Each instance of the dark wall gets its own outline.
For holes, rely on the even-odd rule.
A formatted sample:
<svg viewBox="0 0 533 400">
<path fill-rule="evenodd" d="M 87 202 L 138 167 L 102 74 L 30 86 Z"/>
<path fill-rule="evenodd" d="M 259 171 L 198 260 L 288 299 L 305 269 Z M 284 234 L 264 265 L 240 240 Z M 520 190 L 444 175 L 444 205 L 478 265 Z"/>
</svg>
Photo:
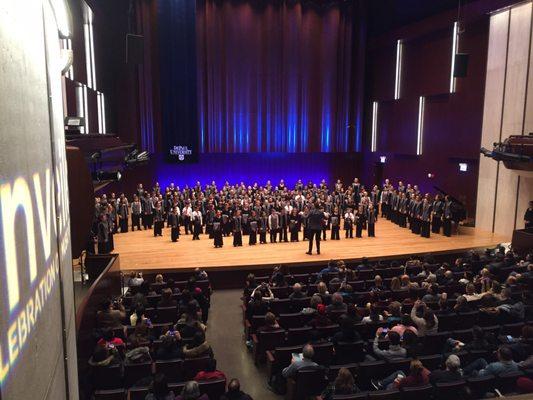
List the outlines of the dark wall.
<svg viewBox="0 0 533 400">
<path fill-rule="evenodd" d="M 395 183 L 401 179 L 407 182 L 420 185 L 423 191 L 434 192 L 433 185 L 439 186 L 465 203 L 470 217 L 474 217 L 477 188 L 477 174 L 481 136 L 489 22 L 487 11 L 498 8 L 502 2 L 486 1 L 482 3 L 478 1 L 467 5 L 464 10 L 464 32 L 460 35 L 458 52 L 469 53 L 468 77 L 457 79 L 456 92 L 449 94 L 453 23 L 457 17 L 455 12 L 445 13 L 409 26 L 370 41 L 368 50 L 364 153 L 363 162 L 365 166 L 371 166 L 384 154 L 387 158 L 383 171 L 383 177 L 392 179 Z M 396 42 L 399 38 L 404 41 L 400 100 L 393 100 L 395 75 Z M 416 156 L 419 96 L 425 96 L 424 129 L 422 155 Z M 371 153 L 372 101 L 379 101 L 377 152 Z M 365 168 L 365 181 L 372 181 L 372 168 Z M 468 172 L 459 172 L 459 162 L 468 162 Z M 428 174 L 435 175 L 431 179 Z"/>
</svg>

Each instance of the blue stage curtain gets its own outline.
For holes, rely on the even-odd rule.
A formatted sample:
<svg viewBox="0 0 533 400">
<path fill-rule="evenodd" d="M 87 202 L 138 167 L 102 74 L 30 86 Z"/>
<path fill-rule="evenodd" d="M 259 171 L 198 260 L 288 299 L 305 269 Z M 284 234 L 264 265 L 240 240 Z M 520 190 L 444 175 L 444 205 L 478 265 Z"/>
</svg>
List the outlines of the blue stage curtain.
<svg viewBox="0 0 533 400">
<path fill-rule="evenodd" d="M 196 0 L 196 32 L 199 136 L 201 152 L 343 152 L 359 150 L 361 134 L 361 103 L 364 35 L 359 1 L 217 0 Z M 162 45 L 160 51 L 175 51 Z M 186 65 L 188 53 L 181 56 Z M 177 32 L 167 28 L 169 35 Z M 176 5 L 188 1 L 175 1 Z M 170 23 L 168 15 L 164 21 Z"/>
<path fill-rule="evenodd" d="M 161 123 L 163 151 L 167 159 L 171 159 L 169 152 L 175 146 L 185 146 L 193 153 L 185 161 L 196 161 L 199 149 L 199 136 L 197 104 L 196 33 L 195 29 L 196 13 L 195 1 L 189 0 L 158 0 L 158 18 L 157 25 L 159 44 L 158 48 L 160 80 L 159 84 L 161 108 Z"/>
</svg>

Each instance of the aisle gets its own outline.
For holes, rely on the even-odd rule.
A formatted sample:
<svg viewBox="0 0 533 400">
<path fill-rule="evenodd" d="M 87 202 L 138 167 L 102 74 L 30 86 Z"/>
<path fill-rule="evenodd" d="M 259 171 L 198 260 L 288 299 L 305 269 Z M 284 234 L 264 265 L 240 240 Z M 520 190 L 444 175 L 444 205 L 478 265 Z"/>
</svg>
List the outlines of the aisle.
<svg viewBox="0 0 533 400">
<path fill-rule="evenodd" d="M 241 389 L 251 395 L 254 400 L 279 400 L 283 397 L 276 395 L 267 388 L 265 366 L 255 367 L 250 353 L 246 348 L 243 338 L 243 327 L 240 295 L 243 293 L 239 290 L 220 290 L 214 292 L 211 298 L 211 305 L 208 325 L 207 338 L 213 349 L 217 362 L 217 368 L 225 373 L 228 379 L 237 378 L 241 383 Z"/>
</svg>

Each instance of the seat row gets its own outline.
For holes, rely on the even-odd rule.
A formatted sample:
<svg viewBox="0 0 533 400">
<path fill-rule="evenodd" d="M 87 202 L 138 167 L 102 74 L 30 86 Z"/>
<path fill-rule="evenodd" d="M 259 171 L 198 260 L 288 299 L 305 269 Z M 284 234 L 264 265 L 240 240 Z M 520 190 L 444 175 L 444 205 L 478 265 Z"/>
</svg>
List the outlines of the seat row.
<svg viewBox="0 0 533 400">
<path fill-rule="evenodd" d="M 363 391 L 359 393 L 350 395 L 339 395 L 333 396 L 333 400 L 424 400 L 430 399 L 441 400 L 455 400 L 483 398 L 486 393 L 497 390 L 503 395 L 515 392 L 517 379 L 524 376 L 533 377 L 533 370 L 520 371 L 502 374 L 497 376 L 492 375 L 462 379 L 454 382 L 431 384 L 415 387 L 408 387 L 400 389 L 372 391 L 361 379 L 361 372 L 365 373 L 360 367 L 349 365 L 335 366 L 337 373 L 340 368 L 348 368 L 354 373 L 358 374 L 357 383 Z M 295 379 L 289 379 L 287 385 L 287 394 L 285 398 L 289 400 L 303 399 L 321 393 L 332 379 L 331 368 L 326 376 L 322 370 L 300 370 Z M 376 375 L 370 375 L 372 379 L 384 377 L 389 370 L 376 369 Z M 317 400 L 322 398 L 317 396 Z"/>
<path fill-rule="evenodd" d="M 94 392 L 94 400 L 144 400 L 149 392 L 149 388 L 145 385 L 140 387 L 133 387 L 126 390 L 123 388 L 107 390 L 99 390 Z M 210 400 L 219 400 L 221 396 L 225 393 L 226 381 L 222 379 L 203 382 L 199 382 L 200 394 L 207 394 Z M 179 383 L 170 383 L 169 388 L 176 395 L 180 394 L 186 382 L 181 382 Z"/>
<path fill-rule="evenodd" d="M 163 360 L 135 363 L 129 363 L 125 362 L 123 366 L 119 365 L 107 366 L 96 366 L 92 368 L 94 387 L 98 390 L 107 390 L 123 388 L 129 388 L 136 385 L 140 381 L 157 373 L 163 373 L 167 378 L 169 382 L 176 383 L 190 380 L 194 378 L 197 373 L 206 369 L 210 358 L 207 356 L 189 359 L 179 359 Z"/>
</svg>

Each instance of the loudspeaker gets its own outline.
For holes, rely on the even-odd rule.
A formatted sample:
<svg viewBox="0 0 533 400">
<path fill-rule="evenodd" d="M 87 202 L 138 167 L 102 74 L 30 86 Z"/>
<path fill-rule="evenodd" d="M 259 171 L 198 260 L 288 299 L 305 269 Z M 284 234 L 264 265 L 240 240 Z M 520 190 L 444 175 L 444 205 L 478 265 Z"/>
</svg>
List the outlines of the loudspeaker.
<svg viewBox="0 0 533 400">
<path fill-rule="evenodd" d="M 142 64 L 144 57 L 144 36 L 140 35 L 128 34 L 126 36 L 126 62 L 129 64 Z"/>
<path fill-rule="evenodd" d="M 459 78 L 466 77 L 467 75 L 468 61 L 469 55 L 465 53 L 457 53 L 455 56 L 454 69 L 453 73 L 453 77 Z"/>
</svg>

